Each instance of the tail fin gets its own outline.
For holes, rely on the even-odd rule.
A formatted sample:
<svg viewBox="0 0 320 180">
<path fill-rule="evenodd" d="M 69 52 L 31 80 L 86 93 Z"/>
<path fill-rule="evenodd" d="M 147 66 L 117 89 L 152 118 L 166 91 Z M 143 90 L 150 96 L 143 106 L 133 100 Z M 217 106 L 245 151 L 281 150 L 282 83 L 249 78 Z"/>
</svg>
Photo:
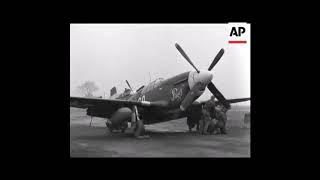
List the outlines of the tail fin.
<svg viewBox="0 0 320 180">
<path fill-rule="evenodd" d="M 112 96 L 117 93 L 116 87 L 113 87 L 110 91 L 110 96 Z"/>
</svg>

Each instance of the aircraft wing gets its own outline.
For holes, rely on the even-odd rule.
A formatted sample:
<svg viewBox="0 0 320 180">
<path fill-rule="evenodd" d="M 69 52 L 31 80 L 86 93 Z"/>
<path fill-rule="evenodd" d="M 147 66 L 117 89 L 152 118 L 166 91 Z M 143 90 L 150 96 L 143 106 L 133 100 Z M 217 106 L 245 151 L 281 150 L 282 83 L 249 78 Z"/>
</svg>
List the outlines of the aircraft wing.
<svg viewBox="0 0 320 180">
<path fill-rule="evenodd" d="M 249 98 L 239 98 L 235 99 L 227 99 L 226 101 L 231 104 L 233 103 L 237 103 L 241 102 L 248 101 L 251 99 Z M 200 106 L 204 104 L 208 101 L 210 100 L 208 100 L 206 101 L 196 102 L 196 101 L 191 105 L 193 106 Z"/>
<path fill-rule="evenodd" d="M 108 108 L 109 107 L 130 107 L 135 105 L 143 107 L 160 107 L 164 105 L 162 103 L 145 101 L 134 101 L 115 99 L 106 99 L 96 98 L 76 97 L 70 97 L 70 105 L 71 107 L 82 108 L 87 108 L 96 106 Z"/>
<path fill-rule="evenodd" d="M 138 101 L 134 101 L 117 99 L 107 99 L 95 98 L 75 97 L 70 97 L 70 107 L 82 108 L 86 108 L 87 110 L 87 115 L 104 118 L 105 117 L 109 117 L 116 111 L 120 108 L 125 107 L 131 108 L 135 105 L 139 107 L 145 108 L 152 107 L 163 107 L 167 106 L 167 103 L 161 102 Z"/>
</svg>

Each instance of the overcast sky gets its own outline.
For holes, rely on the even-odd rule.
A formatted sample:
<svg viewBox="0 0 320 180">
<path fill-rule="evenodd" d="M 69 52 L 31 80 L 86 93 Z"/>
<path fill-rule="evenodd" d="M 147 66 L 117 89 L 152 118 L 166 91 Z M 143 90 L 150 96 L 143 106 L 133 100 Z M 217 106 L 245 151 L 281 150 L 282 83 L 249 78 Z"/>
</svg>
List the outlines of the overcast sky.
<svg viewBox="0 0 320 180">
<path fill-rule="evenodd" d="M 70 96 L 79 96 L 75 88 L 86 80 L 94 81 L 98 85 L 99 89 L 94 95 L 99 96 L 106 92 L 109 97 L 111 87 L 116 86 L 118 92 L 122 92 L 127 86 L 125 82 L 126 78 L 130 83 L 134 90 L 148 83 L 151 75 L 151 80 L 161 77 L 168 78 L 187 71 L 194 70 L 190 64 L 186 61 L 175 47 L 175 42 L 181 46 L 198 69 L 207 69 L 220 49 L 224 48 L 225 52 L 218 64 L 211 70 L 213 73 L 213 82 L 227 99 L 235 98 L 250 97 L 250 47 L 249 24 L 245 31 L 249 35 L 245 36 L 248 44 L 228 44 L 230 32 L 230 27 L 226 24 L 70 24 Z M 211 94 L 207 88 L 205 92 L 199 100 L 208 100 Z M 249 102 L 239 104 L 251 104 Z"/>
</svg>

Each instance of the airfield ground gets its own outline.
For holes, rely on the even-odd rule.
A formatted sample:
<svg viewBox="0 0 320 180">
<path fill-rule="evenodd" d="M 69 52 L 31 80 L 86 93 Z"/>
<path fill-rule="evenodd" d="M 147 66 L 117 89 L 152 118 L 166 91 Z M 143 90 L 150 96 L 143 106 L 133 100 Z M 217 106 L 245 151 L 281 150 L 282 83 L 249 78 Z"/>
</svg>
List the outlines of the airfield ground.
<svg viewBox="0 0 320 180">
<path fill-rule="evenodd" d="M 86 116 L 86 111 L 81 109 L 74 108 L 70 108 L 70 156 L 73 157 L 250 157 L 250 128 L 242 127 L 242 124 L 244 112 L 240 111 L 236 112 L 228 112 L 228 135 L 201 135 L 195 132 L 187 132 L 187 127 L 185 118 L 157 124 L 150 125 L 146 125 L 147 134 L 151 136 L 149 139 L 135 139 L 129 132 L 123 133 L 110 133 L 105 126 L 105 119 L 93 118 L 91 127 L 89 126 L 90 118 Z"/>
</svg>

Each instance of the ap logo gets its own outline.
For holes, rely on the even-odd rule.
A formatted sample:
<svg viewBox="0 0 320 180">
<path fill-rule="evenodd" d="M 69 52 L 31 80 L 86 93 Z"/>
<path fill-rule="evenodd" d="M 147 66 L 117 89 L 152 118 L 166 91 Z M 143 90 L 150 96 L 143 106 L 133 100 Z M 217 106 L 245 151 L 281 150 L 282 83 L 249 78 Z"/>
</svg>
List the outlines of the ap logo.
<svg viewBox="0 0 320 180">
<path fill-rule="evenodd" d="M 228 23 L 228 28 L 226 36 L 228 36 L 228 43 L 231 44 L 246 44 L 250 39 L 250 24 L 246 23 Z"/>
<path fill-rule="evenodd" d="M 231 37 L 234 36 L 240 37 L 241 35 L 242 34 L 246 32 L 245 27 L 232 27 L 231 30 L 230 35 Z"/>
</svg>

